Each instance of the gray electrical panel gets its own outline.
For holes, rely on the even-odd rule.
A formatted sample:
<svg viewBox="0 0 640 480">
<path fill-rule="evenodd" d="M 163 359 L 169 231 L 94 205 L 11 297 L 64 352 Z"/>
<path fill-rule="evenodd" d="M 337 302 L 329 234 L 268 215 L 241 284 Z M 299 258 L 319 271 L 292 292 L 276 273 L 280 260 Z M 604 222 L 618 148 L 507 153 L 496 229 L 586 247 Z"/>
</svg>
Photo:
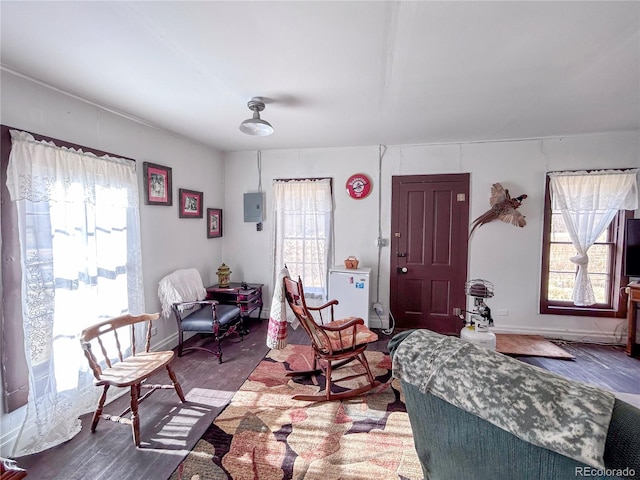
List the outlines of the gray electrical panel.
<svg viewBox="0 0 640 480">
<path fill-rule="evenodd" d="M 262 191 L 258 193 L 244 193 L 244 222 L 249 222 L 258 223 L 263 221 L 263 196 Z"/>
</svg>

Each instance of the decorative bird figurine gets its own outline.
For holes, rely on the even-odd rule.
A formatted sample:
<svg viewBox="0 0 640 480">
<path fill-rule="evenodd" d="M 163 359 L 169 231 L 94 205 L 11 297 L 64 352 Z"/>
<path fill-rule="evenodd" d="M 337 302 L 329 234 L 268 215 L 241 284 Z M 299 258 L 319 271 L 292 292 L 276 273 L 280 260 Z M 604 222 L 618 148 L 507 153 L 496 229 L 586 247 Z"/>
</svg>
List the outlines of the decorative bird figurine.
<svg viewBox="0 0 640 480">
<path fill-rule="evenodd" d="M 515 226 L 524 227 L 526 224 L 525 216 L 517 211 L 520 206 L 527 195 L 523 194 L 515 198 L 511 198 L 508 189 L 504 189 L 500 183 L 494 183 L 491 188 L 490 204 L 491 208 L 472 222 L 472 228 L 469 237 L 473 234 L 474 230 L 479 226 L 483 225 L 497 219 Z"/>
</svg>

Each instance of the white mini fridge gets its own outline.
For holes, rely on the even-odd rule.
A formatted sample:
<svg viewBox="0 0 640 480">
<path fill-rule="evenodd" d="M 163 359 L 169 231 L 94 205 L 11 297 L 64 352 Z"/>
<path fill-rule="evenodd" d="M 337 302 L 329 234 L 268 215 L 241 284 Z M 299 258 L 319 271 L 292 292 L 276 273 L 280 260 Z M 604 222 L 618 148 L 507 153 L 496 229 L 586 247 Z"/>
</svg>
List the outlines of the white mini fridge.
<svg viewBox="0 0 640 480">
<path fill-rule="evenodd" d="M 369 305 L 370 301 L 369 296 L 371 268 L 347 269 L 345 268 L 335 267 L 329 269 L 329 289 L 328 300 L 335 299 L 339 301 L 338 305 L 334 306 L 334 318 L 339 319 L 352 316 L 362 318 L 367 326 L 369 326 Z"/>
</svg>

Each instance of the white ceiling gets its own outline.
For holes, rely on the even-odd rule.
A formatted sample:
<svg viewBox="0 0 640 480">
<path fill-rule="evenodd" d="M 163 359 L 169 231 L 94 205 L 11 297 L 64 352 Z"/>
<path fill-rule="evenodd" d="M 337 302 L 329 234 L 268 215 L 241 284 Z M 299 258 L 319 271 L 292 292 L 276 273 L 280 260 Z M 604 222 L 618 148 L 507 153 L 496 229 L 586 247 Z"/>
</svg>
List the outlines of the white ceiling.
<svg viewBox="0 0 640 480">
<path fill-rule="evenodd" d="M 592 1 L 471 2 L 295 1 L 205 1 L 195 2 L 163 1 L 51 2 L 1 0 L 1 67 L 34 79 L 117 112 L 226 151 L 291 148 L 413 144 L 530 138 L 640 129 L 640 2 Z M 270 137 L 250 137 L 237 130 L 241 121 L 252 116 L 245 103 L 253 96 L 262 96 L 267 104 L 262 118 L 272 123 L 276 132 Z"/>
</svg>

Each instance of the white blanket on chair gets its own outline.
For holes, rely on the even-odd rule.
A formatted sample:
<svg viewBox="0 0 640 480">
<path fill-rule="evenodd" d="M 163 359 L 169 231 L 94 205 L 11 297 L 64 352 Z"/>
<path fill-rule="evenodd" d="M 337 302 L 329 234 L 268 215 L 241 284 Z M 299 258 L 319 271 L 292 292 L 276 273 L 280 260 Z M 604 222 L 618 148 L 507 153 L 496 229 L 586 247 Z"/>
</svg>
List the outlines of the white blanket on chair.
<svg viewBox="0 0 640 480">
<path fill-rule="evenodd" d="M 206 296 L 206 290 L 203 284 L 199 271 L 194 268 L 189 269 L 180 269 L 164 277 L 159 283 L 158 294 L 162 307 L 162 313 L 167 319 L 171 314 L 171 308 L 173 303 L 203 300 Z"/>
</svg>

